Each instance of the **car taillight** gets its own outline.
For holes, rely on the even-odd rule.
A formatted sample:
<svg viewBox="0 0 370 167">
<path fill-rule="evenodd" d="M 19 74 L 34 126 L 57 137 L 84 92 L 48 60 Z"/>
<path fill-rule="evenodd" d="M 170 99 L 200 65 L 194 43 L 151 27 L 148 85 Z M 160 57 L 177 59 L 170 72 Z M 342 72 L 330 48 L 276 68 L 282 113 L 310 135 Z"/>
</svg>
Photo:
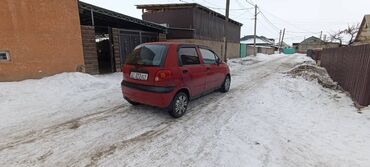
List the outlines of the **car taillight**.
<svg viewBox="0 0 370 167">
<path fill-rule="evenodd" d="M 157 72 L 155 77 L 155 81 L 158 82 L 163 81 L 168 79 L 172 76 L 172 72 L 168 70 L 161 70 Z"/>
</svg>

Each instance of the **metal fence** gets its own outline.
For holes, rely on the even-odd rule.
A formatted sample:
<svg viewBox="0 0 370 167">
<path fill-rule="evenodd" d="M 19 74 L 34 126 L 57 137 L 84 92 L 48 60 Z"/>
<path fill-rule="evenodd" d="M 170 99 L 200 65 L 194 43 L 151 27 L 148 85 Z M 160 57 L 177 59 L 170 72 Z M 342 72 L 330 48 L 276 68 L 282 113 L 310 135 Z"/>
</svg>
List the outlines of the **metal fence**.
<svg viewBox="0 0 370 167">
<path fill-rule="evenodd" d="M 319 62 L 321 59 L 321 50 L 307 50 L 307 56 L 310 57 L 317 62 Z"/>
<path fill-rule="evenodd" d="M 363 106 L 366 106 L 370 104 L 370 45 L 363 45 L 359 46 L 347 47 L 336 48 L 324 49 L 321 54 L 321 66 L 325 67 L 332 78 L 339 83 L 342 88 L 350 93 L 353 99 Z"/>
</svg>

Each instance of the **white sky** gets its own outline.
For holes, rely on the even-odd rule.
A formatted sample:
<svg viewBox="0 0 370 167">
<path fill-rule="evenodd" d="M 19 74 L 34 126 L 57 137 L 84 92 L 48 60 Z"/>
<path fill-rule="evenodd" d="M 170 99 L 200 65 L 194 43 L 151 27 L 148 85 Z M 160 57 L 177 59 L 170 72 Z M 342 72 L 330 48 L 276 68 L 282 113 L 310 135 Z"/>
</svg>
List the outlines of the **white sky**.
<svg viewBox="0 0 370 167">
<path fill-rule="evenodd" d="M 258 14 L 257 35 L 261 35 L 278 40 L 279 34 L 279 29 L 286 28 L 286 39 L 287 43 L 300 42 L 306 37 L 315 36 L 319 37 L 321 30 L 325 35 L 344 28 L 348 25 L 361 22 L 365 14 L 370 14 L 370 0 L 249 0 L 253 3 L 257 3 L 263 14 Z M 226 2 L 225 0 L 140 0 L 81 0 L 89 3 L 127 15 L 141 19 L 141 10 L 136 9 L 135 5 L 142 4 L 172 3 L 195 2 L 210 8 L 220 13 L 225 14 L 224 10 Z M 254 10 L 251 5 L 244 0 L 230 0 L 231 6 L 230 16 L 231 18 L 244 24 L 241 31 L 241 36 L 253 34 L 253 17 Z M 248 10 L 232 10 L 234 9 L 250 9 Z"/>
</svg>

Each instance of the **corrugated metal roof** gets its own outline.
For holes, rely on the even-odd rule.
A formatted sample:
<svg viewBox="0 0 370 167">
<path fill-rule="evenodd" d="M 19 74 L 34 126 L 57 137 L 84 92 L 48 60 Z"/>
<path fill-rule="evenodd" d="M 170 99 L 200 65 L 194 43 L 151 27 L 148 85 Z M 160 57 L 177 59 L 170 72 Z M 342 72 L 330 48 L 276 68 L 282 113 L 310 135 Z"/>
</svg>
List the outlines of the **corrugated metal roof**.
<svg viewBox="0 0 370 167">
<path fill-rule="evenodd" d="M 106 9 L 96 6 L 83 2 L 79 1 L 79 8 L 82 9 L 91 11 L 105 15 L 119 19 L 125 21 L 130 22 L 141 25 L 164 31 L 167 29 L 167 28 L 156 23 L 146 21 L 142 20 L 129 16 L 116 12 Z"/>
<path fill-rule="evenodd" d="M 216 14 L 219 17 L 223 19 L 225 19 L 227 18 L 223 15 L 206 7 L 201 5 L 197 3 L 174 3 L 172 4 L 148 4 L 136 5 L 137 7 L 137 9 L 156 10 L 167 9 L 174 9 L 191 8 L 198 8 L 207 11 L 207 12 Z M 244 25 L 243 24 L 232 19 L 229 19 L 230 22 L 236 24 L 240 26 Z"/>
</svg>

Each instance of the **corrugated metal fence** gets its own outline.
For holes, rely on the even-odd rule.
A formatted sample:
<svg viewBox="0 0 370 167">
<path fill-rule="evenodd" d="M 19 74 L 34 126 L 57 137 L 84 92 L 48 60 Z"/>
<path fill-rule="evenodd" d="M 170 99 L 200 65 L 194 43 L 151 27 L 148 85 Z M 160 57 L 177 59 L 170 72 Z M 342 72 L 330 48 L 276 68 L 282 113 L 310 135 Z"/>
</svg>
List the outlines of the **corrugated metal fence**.
<svg viewBox="0 0 370 167">
<path fill-rule="evenodd" d="M 363 45 L 359 46 L 347 47 L 336 48 L 324 49 L 321 54 L 321 66 L 325 67 L 332 78 L 339 83 L 342 88 L 350 93 L 353 98 L 361 105 L 366 106 L 370 104 L 370 45 Z"/>
</svg>

